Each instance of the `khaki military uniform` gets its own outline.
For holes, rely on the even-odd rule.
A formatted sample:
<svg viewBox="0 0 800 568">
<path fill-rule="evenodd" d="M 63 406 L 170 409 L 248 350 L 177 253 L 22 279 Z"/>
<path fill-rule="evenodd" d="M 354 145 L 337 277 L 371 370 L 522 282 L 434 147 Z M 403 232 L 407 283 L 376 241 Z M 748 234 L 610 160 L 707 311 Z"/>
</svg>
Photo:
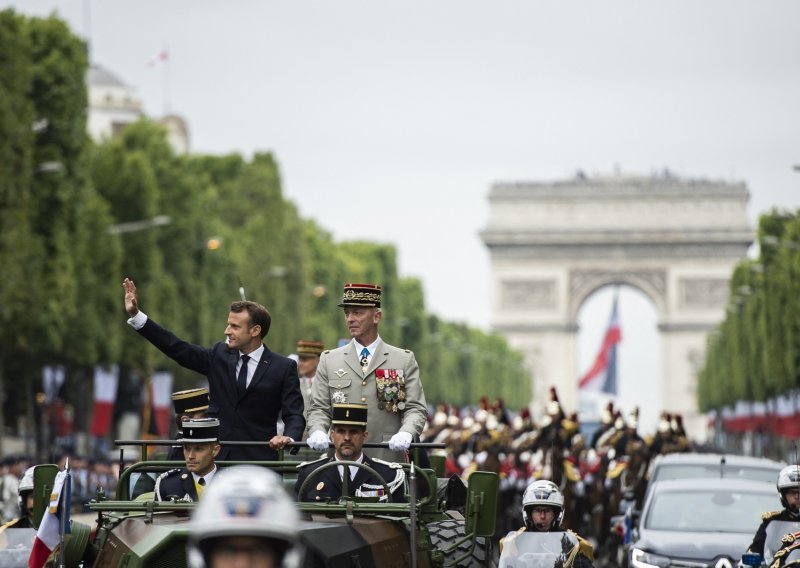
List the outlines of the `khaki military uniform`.
<svg viewBox="0 0 800 568">
<path fill-rule="evenodd" d="M 420 435 L 427 421 L 427 407 L 423 389 L 419 376 L 419 368 L 413 352 L 389 345 L 381 340 L 373 353 L 366 374 L 362 370 L 355 344 L 352 339 L 348 344 L 340 348 L 322 353 L 313 386 L 308 421 L 308 434 L 318 430 L 329 432 L 331 416 L 331 404 L 335 403 L 367 404 L 368 408 L 368 442 L 386 442 L 399 431 L 408 432 L 414 437 Z M 403 462 L 405 457 L 402 452 L 372 449 L 369 455 L 391 462 Z"/>
</svg>

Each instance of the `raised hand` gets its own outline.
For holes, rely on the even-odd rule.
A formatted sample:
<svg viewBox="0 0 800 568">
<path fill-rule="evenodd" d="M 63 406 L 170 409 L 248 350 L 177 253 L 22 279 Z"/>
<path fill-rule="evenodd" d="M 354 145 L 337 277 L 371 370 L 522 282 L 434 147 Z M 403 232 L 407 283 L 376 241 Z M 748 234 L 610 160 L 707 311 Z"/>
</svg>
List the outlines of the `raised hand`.
<svg viewBox="0 0 800 568">
<path fill-rule="evenodd" d="M 123 288 L 125 292 L 124 299 L 126 311 L 130 317 L 134 317 L 138 312 L 137 291 L 134 281 L 126 277 L 123 282 Z"/>
</svg>

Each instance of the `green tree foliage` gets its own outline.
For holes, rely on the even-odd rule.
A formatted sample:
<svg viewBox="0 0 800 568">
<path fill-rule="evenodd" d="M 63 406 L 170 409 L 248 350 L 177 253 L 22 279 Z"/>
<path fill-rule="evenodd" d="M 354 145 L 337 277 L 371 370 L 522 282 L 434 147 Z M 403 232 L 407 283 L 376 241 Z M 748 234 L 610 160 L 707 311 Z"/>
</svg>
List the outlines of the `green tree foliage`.
<svg viewBox="0 0 800 568">
<path fill-rule="evenodd" d="M 338 242 L 316 222 L 301 217 L 295 204 L 284 197 L 279 166 L 273 155 L 182 156 L 172 150 L 163 127 L 146 119 L 129 126 L 118 136 L 93 146 L 86 136 L 86 49 L 58 18 L 26 18 L 8 11 L 0 12 L 0 206 L 0 261 L 4 267 L 0 287 L 0 374 L 22 379 L 7 383 L 7 417 L 30 411 L 43 364 L 63 364 L 69 369 L 65 397 L 79 408 L 81 427 L 87 427 L 93 365 L 119 362 L 124 369 L 119 390 L 127 395 L 157 367 L 169 367 L 176 375 L 176 389 L 194 385 L 200 377 L 173 364 L 124 325 L 121 282 L 126 275 L 136 281 L 143 311 L 189 341 L 205 345 L 222 340 L 229 303 L 238 299 L 241 284 L 248 298 L 266 304 L 274 321 L 266 343 L 278 353 L 293 353 L 297 339 L 320 340 L 332 349 L 347 334 L 339 301 L 344 282 L 374 282 L 382 284 L 384 318 L 379 332 L 387 342 L 416 351 L 429 403 L 476 404 L 482 395 L 518 401 L 520 407 L 529 401 L 529 379 L 521 358 L 502 338 L 438 318 L 428 312 L 421 280 L 399 277 L 396 247 L 385 242 Z M 152 221 L 168 218 L 167 224 Z"/>
<path fill-rule="evenodd" d="M 761 217 L 758 234 L 760 253 L 759 259 L 742 261 L 735 269 L 731 278 L 730 299 L 726 318 L 709 337 L 706 362 L 698 377 L 698 402 L 702 410 L 720 409 L 740 401 L 764 401 L 800 387 L 799 365 L 800 359 L 800 259 L 800 212 L 792 214 L 784 212 L 774 211 Z"/>
</svg>

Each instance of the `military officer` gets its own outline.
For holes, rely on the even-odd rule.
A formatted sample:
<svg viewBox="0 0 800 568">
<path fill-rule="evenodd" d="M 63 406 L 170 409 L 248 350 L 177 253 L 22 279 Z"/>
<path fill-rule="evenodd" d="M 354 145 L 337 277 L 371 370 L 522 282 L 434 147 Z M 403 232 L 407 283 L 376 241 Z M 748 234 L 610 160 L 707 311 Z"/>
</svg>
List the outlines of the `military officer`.
<svg viewBox="0 0 800 568">
<path fill-rule="evenodd" d="M 298 358 L 298 372 L 302 397 L 304 404 L 304 416 L 307 420 L 311 402 L 311 393 L 314 380 L 320 360 L 320 356 L 324 349 L 323 342 L 299 340 L 296 346 L 296 351 Z M 307 430 L 305 435 L 304 440 L 307 436 Z"/>
<path fill-rule="evenodd" d="M 182 427 L 185 421 L 198 418 L 205 418 L 209 407 L 209 392 L 208 388 L 194 388 L 175 392 L 172 395 L 172 400 L 175 416 L 175 422 L 178 434 L 178 439 L 183 437 Z M 169 460 L 183 460 L 184 458 L 182 446 L 179 445 L 170 447 L 167 458 Z"/>
<path fill-rule="evenodd" d="M 217 471 L 215 460 L 220 451 L 219 436 L 219 420 L 215 418 L 191 419 L 183 423 L 183 437 L 179 440 L 182 444 L 186 462 L 186 467 L 169 470 L 157 478 L 155 488 L 155 498 L 159 501 L 169 500 L 173 498 L 186 501 L 198 501 L 205 488 L 213 479 Z"/>
<path fill-rule="evenodd" d="M 378 480 L 366 470 L 349 465 L 348 495 L 360 497 L 378 497 L 382 501 L 387 501 L 388 497 L 381 481 L 385 481 L 391 492 L 392 501 L 401 503 L 404 499 L 404 491 L 405 473 L 400 464 L 387 462 L 379 459 L 371 459 L 363 453 L 362 448 L 369 435 L 367 430 L 368 416 L 368 407 L 364 404 L 333 404 L 331 439 L 335 449 L 333 458 L 324 457 L 312 462 L 303 463 L 298 466 L 298 477 L 295 487 L 295 493 L 299 501 L 317 501 L 338 500 L 343 491 L 343 480 L 345 466 L 331 467 L 314 477 L 301 496 L 299 492 L 304 482 L 313 472 L 324 464 L 336 461 L 353 461 L 365 464 L 375 470 L 383 479 Z"/>
<path fill-rule="evenodd" d="M 311 406 L 308 417 L 309 446 L 316 450 L 327 449 L 329 442 L 327 433 L 331 423 L 331 408 L 333 403 L 367 404 L 369 411 L 369 422 L 367 426 L 374 442 L 389 442 L 389 450 L 378 450 L 374 452 L 376 456 L 391 462 L 405 461 L 405 454 L 414 438 L 420 435 L 427 421 L 427 406 L 416 360 L 413 352 L 386 344 L 378 334 L 378 325 L 382 318 L 381 305 L 381 287 L 374 284 L 345 284 L 342 301 L 337 305 L 343 308 L 346 324 L 353 339 L 345 346 L 322 353 L 312 389 Z"/>
</svg>

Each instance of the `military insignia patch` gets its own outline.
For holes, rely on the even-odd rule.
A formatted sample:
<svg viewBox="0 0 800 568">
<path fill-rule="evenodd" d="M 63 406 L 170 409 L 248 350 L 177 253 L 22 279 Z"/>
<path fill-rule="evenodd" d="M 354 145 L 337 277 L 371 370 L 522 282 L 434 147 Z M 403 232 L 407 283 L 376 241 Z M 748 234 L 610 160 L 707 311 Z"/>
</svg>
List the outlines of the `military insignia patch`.
<svg viewBox="0 0 800 568">
<path fill-rule="evenodd" d="M 378 404 L 379 408 L 391 413 L 396 413 L 404 409 L 406 396 L 404 374 L 402 369 L 377 369 L 375 372 Z"/>
<path fill-rule="evenodd" d="M 342 391 L 340 390 L 336 390 L 332 395 L 332 402 L 335 403 L 340 404 L 345 403 L 347 402 L 347 398 L 346 394 Z"/>
<path fill-rule="evenodd" d="M 334 374 L 339 378 L 340 378 L 346 374 L 348 372 L 343 369 L 337 369 Z"/>
</svg>

